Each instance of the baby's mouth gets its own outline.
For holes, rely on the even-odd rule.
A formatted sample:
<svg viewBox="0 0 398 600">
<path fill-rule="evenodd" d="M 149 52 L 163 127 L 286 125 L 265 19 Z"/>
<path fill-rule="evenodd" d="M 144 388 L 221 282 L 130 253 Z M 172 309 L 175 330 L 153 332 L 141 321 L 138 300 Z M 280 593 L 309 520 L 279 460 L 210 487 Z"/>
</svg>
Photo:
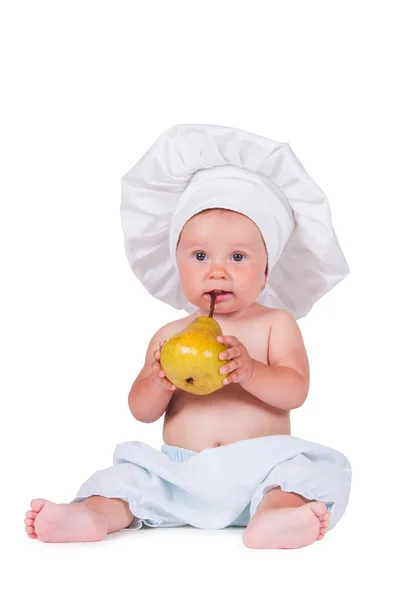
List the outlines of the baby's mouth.
<svg viewBox="0 0 398 600">
<path fill-rule="evenodd" d="M 229 298 L 232 294 L 232 292 L 230 292 L 223 290 L 218 290 L 213 290 L 210 292 L 205 293 L 205 297 L 210 303 L 213 293 L 216 297 L 215 300 L 215 304 L 223 301 Z"/>
</svg>

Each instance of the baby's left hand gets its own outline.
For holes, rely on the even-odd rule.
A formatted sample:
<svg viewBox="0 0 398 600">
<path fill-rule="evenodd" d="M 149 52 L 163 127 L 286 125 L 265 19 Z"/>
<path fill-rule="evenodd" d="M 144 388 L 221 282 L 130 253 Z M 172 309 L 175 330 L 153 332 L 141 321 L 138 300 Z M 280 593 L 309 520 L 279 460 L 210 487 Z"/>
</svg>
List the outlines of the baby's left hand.
<svg viewBox="0 0 398 600">
<path fill-rule="evenodd" d="M 223 351 L 219 355 L 220 360 L 233 359 L 228 363 L 220 368 L 220 373 L 231 373 L 223 381 L 224 384 L 235 383 L 241 383 L 246 380 L 253 374 L 254 362 L 250 356 L 245 346 L 234 336 L 217 336 L 217 341 L 228 346 L 228 349 Z"/>
</svg>

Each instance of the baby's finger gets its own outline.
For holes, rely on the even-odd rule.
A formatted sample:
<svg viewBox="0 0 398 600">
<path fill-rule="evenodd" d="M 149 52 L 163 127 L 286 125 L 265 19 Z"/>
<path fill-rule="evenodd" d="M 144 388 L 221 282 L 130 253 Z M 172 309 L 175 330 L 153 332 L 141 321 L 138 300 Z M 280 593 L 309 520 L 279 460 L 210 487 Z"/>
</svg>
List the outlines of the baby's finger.
<svg viewBox="0 0 398 600">
<path fill-rule="evenodd" d="M 153 379 L 157 382 L 156 383 L 165 389 L 170 391 L 174 391 L 176 390 L 176 386 L 175 386 L 165 378 L 163 379 L 158 379 L 156 375 L 154 374 L 152 374 Z"/>
<path fill-rule="evenodd" d="M 152 370 L 152 372 L 158 376 L 160 378 L 161 378 L 165 377 L 165 373 L 162 369 L 159 362 L 155 361 L 156 362 L 153 362 L 151 366 Z"/>
<path fill-rule="evenodd" d="M 223 381 L 224 384 L 227 384 L 235 382 L 238 383 L 241 377 L 239 370 L 235 370 L 235 371 L 229 374 Z"/>
<path fill-rule="evenodd" d="M 240 351 L 239 347 L 234 347 L 220 353 L 219 355 L 219 359 L 221 360 L 225 360 L 238 357 L 240 355 Z"/>
<path fill-rule="evenodd" d="M 238 339 L 234 336 L 218 336 L 217 339 L 217 341 L 225 345 L 227 345 L 231 347 L 236 346 L 240 343 Z"/>
<path fill-rule="evenodd" d="M 219 369 L 220 373 L 224 374 L 225 373 L 231 372 L 237 369 L 241 366 L 242 366 L 242 361 L 240 360 L 234 359 L 236 360 L 232 360 L 227 364 L 223 366 Z"/>
</svg>

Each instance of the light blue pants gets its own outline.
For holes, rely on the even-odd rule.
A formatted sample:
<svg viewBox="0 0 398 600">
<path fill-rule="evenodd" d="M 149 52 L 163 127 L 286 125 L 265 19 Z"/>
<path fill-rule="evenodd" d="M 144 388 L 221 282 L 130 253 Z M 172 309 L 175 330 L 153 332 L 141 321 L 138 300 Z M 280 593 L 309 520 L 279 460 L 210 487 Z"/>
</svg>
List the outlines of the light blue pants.
<svg viewBox="0 0 398 600">
<path fill-rule="evenodd" d="M 337 450 L 288 435 L 276 435 L 239 441 L 235 443 L 196 452 L 165 444 L 159 450 L 139 441 L 126 442 L 117 446 L 113 458 L 113 466 L 97 472 L 82 485 L 73 502 L 78 502 L 92 495 L 123 499 L 128 503 L 134 519 L 129 528 L 138 529 L 145 525 L 149 527 L 170 527 L 188 525 L 205 529 L 219 529 L 231 526 L 246 526 L 266 493 L 279 485 L 283 491 L 294 492 L 306 498 L 325 502 L 330 513 L 329 529 L 333 528 L 342 516 L 348 503 L 351 481 L 351 467 L 346 457 Z"/>
</svg>

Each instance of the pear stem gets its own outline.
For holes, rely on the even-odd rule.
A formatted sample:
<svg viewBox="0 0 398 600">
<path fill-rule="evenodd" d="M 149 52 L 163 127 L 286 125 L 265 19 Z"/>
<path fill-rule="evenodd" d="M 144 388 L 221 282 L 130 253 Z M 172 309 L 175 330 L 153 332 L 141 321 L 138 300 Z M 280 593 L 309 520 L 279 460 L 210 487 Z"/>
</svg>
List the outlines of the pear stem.
<svg viewBox="0 0 398 600">
<path fill-rule="evenodd" d="M 211 293 L 211 304 L 210 309 L 209 318 L 213 318 L 214 308 L 215 303 L 216 295 L 215 293 Z"/>
</svg>

